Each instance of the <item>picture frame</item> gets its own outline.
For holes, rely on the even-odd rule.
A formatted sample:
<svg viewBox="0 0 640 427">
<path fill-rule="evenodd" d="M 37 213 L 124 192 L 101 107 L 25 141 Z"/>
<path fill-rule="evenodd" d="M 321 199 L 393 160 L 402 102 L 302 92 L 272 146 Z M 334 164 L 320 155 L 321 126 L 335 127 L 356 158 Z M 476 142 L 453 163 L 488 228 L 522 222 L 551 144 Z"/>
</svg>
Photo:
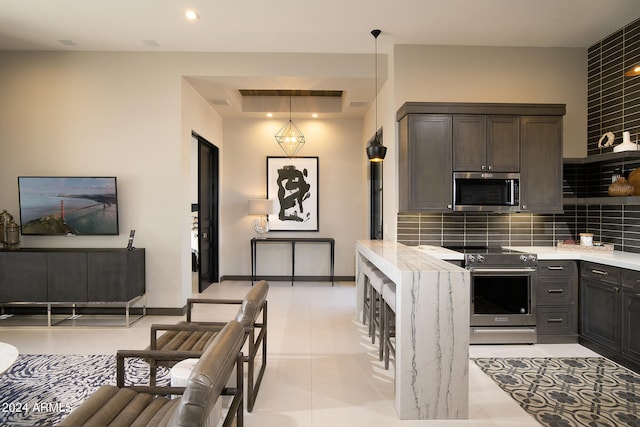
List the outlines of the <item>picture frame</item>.
<svg viewBox="0 0 640 427">
<path fill-rule="evenodd" d="M 267 198 L 274 200 L 274 213 L 268 216 L 269 226 L 269 231 L 319 231 L 319 160 L 318 156 L 298 157 L 283 157 L 267 156 Z"/>
</svg>

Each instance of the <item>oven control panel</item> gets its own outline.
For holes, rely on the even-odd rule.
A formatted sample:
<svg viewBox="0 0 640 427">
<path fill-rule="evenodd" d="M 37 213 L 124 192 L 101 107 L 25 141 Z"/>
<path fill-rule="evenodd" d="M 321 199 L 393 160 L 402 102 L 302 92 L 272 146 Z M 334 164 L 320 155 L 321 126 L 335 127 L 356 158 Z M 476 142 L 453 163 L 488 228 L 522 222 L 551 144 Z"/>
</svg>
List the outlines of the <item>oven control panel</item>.
<svg viewBox="0 0 640 427">
<path fill-rule="evenodd" d="M 465 254 L 465 268 L 476 267 L 511 268 L 518 267 L 526 267 L 535 268 L 537 264 L 537 256 L 534 254 L 517 254 L 512 253 L 508 254 Z"/>
</svg>

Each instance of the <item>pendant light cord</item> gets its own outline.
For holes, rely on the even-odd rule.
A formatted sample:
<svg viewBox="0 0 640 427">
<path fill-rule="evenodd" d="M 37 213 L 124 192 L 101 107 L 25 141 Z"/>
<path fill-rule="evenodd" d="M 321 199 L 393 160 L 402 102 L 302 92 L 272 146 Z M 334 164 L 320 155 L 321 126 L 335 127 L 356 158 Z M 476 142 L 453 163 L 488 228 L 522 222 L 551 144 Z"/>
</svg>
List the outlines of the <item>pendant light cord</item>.
<svg viewBox="0 0 640 427">
<path fill-rule="evenodd" d="M 374 140 L 374 144 L 379 144 L 378 137 L 378 105 L 377 101 L 378 81 L 378 58 L 377 39 L 381 31 L 377 29 L 375 29 L 370 32 L 374 36 L 375 42 L 375 52 L 374 56 L 375 76 L 375 87 L 374 91 L 375 109 L 375 119 Z"/>
</svg>

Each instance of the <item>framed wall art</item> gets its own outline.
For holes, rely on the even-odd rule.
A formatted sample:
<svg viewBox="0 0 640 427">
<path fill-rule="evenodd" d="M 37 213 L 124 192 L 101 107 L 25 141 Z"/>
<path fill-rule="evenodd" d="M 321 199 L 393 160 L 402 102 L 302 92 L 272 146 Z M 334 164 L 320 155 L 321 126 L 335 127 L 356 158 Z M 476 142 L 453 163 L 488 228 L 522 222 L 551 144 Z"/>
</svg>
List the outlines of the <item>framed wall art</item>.
<svg viewBox="0 0 640 427">
<path fill-rule="evenodd" d="M 319 175 L 318 157 L 271 157 L 267 158 L 267 198 L 274 200 L 274 213 L 269 216 L 269 230 L 274 231 L 319 231 L 319 225 Z"/>
</svg>

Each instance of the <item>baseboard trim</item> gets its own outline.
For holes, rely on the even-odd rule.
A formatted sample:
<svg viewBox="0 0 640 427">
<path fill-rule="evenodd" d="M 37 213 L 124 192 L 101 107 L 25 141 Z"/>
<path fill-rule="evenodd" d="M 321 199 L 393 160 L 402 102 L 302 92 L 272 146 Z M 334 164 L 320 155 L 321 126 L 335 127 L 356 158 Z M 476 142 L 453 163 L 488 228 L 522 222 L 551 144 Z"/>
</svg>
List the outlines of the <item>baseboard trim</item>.
<svg viewBox="0 0 640 427">
<path fill-rule="evenodd" d="M 331 282 L 331 276 L 295 276 L 294 282 L 307 282 L 322 281 Z M 247 275 L 226 275 L 220 277 L 220 282 L 227 281 L 251 281 L 253 276 Z M 270 276 L 260 275 L 255 278 L 256 280 L 279 281 L 291 282 L 292 280 L 291 276 Z M 343 281 L 355 281 L 355 276 L 334 276 L 334 282 Z"/>
</svg>

